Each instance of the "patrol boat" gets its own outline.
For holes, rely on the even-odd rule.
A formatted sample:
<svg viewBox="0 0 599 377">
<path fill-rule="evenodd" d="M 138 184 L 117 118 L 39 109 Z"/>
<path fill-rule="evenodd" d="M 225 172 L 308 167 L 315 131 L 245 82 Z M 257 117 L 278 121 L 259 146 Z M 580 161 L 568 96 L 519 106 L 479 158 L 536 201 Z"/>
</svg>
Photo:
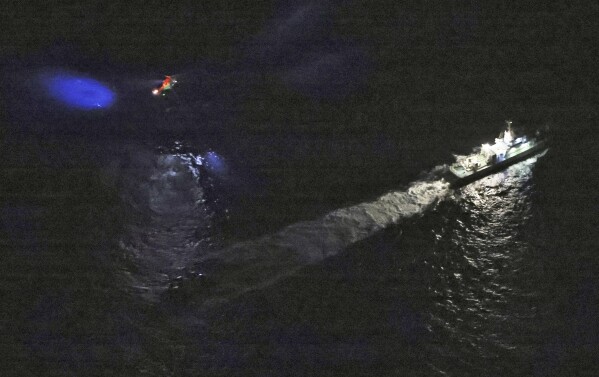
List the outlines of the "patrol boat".
<svg viewBox="0 0 599 377">
<path fill-rule="evenodd" d="M 477 152 L 467 156 L 456 156 L 457 161 L 450 166 L 449 170 L 452 174 L 447 177 L 451 187 L 461 187 L 486 176 L 504 169 L 513 164 L 542 151 L 547 148 L 547 141 L 538 134 L 533 139 L 523 135 L 516 137 L 511 127 L 512 121 L 506 121 L 507 129 L 496 138 L 493 145 L 487 144 L 483 144 Z"/>
</svg>

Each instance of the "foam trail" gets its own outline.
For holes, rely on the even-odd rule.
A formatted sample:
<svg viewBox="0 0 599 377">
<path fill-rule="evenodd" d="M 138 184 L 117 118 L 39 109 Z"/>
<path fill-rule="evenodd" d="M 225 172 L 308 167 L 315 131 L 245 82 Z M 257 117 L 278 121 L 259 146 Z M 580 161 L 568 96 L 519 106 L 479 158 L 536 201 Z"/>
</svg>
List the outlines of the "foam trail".
<svg viewBox="0 0 599 377">
<path fill-rule="evenodd" d="M 307 265 L 319 262 L 326 258 L 336 255 L 349 246 L 372 235 L 381 230 L 402 220 L 421 213 L 450 190 L 447 183 L 439 180 L 430 182 L 415 182 L 405 191 L 395 191 L 384 195 L 372 202 L 363 203 L 333 211 L 319 219 L 292 224 L 275 233 L 254 240 L 242 242 L 220 251 L 201 257 L 196 265 L 198 270 L 205 272 L 213 287 L 206 299 L 205 304 L 215 303 L 237 296 L 246 292 L 268 286 Z"/>
</svg>

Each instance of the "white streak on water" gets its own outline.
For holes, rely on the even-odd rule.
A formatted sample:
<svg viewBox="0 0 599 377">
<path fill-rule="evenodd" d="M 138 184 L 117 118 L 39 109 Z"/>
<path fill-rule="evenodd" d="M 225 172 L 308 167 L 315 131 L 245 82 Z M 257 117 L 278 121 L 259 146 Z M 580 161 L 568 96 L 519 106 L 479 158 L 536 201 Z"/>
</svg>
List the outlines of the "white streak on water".
<svg viewBox="0 0 599 377">
<path fill-rule="evenodd" d="M 200 271 L 204 265 L 216 266 L 216 270 L 208 272 L 208 277 L 218 283 L 207 301 L 216 302 L 242 294 L 246 292 L 268 286 L 308 265 L 317 263 L 327 258 L 338 254 L 351 245 L 367 238 L 393 224 L 422 213 L 435 202 L 449 192 L 448 184 L 440 180 L 431 182 L 415 182 L 405 191 L 390 192 L 371 202 L 363 203 L 333 211 L 316 220 L 300 222 L 287 226 L 278 232 L 261 237 L 255 240 L 241 242 L 223 250 L 199 258 L 197 265 Z"/>
</svg>

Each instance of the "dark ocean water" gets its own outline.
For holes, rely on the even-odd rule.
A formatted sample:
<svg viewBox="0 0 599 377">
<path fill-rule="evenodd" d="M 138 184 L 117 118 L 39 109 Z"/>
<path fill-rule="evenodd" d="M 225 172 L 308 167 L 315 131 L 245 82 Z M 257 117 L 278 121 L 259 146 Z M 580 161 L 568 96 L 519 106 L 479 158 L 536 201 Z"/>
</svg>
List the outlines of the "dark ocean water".
<svg viewBox="0 0 599 377">
<path fill-rule="evenodd" d="M 352 139 L 330 140 L 309 135 L 293 139 L 300 155 L 317 154 L 333 167 L 303 167 L 304 161 L 288 167 L 283 157 L 270 164 L 243 156 L 216 152 L 227 147 L 176 140 L 151 147 L 138 142 L 103 140 L 99 149 L 88 140 L 60 137 L 53 141 L 29 137 L 6 143 L 3 155 L 3 278 L 5 342 L 4 360 L 21 374 L 51 369 L 53 374 L 110 373 L 149 375 L 187 374 L 192 375 L 266 375 L 404 375 L 559 375 L 596 369 L 598 296 L 595 249 L 596 203 L 591 200 L 592 184 L 571 174 L 587 170 L 572 150 L 564 156 L 569 140 L 557 140 L 544 156 L 537 156 L 459 190 L 450 190 L 438 177 L 444 166 L 422 172 L 398 164 L 397 172 L 389 172 L 388 163 L 379 166 L 370 145 L 353 141 L 354 157 L 330 157 L 319 142 L 334 150 Z M 256 145 L 269 144 L 274 152 L 289 156 L 286 143 L 269 137 L 250 141 Z"/>
<path fill-rule="evenodd" d="M 475 5 L 429 13 L 414 7 L 368 8 L 357 3 L 331 16 L 329 8 L 308 3 L 271 15 L 273 20 L 231 58 L 188 62 L 180 55 L 180 90 L 160 100 L 147 95 L 159 70 L 142 64 L 94 63 L 61 49 L 3 60 L 0 141 L 0 363 L 2 375 L 245 376 L 249 375 L 298 376 L 531 376 L 596 375 L 599 370 L 598 187 L 595 108 L 591 53 L 558 37 L 565 28 L 555 20 L 560 11 L 567 18 L 579 13 L 551 9 L 509 19 L 521 13 L 500 7 L 501 16 Z M 552 139 L 548 151 L 460 189 L 450 189 L 441 177 L 454 156 L 495 137 L 507 117 L 528 133 L 548 125 Z M 93 113 L 68 109 L 46 95 L 39 75 L 60 70 L 88 74 L 108 84 L 118 97 L 113 107 Z M 580 22 L 580 41 L 590 34 Z"/>
</svg>

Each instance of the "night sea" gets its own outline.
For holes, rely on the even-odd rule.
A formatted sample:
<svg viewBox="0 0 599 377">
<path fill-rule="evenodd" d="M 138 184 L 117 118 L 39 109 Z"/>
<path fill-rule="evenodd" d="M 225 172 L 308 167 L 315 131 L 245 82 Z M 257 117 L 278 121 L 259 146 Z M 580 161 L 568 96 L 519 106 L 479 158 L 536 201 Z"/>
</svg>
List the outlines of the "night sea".
<svg viewBox="0 0 599 377">
<path fill-rule="evenodd" d="M 590 0 L 576 3 L 447 1 L 442 2 L 321 0 L 164 2 L 150 1 L 23 4 L 10 0 L 1 7 L 0 68 L 0 376 L 599 376 L 599 187 L 597 135 L 599 6 Z M 516 131 L 533 136 L 538 129 L 548 135 L 549 149 L 461 188 L 451 188 L 445 178 L 455 158 L 495 139 L 510 119 Z"/>
</svg>

